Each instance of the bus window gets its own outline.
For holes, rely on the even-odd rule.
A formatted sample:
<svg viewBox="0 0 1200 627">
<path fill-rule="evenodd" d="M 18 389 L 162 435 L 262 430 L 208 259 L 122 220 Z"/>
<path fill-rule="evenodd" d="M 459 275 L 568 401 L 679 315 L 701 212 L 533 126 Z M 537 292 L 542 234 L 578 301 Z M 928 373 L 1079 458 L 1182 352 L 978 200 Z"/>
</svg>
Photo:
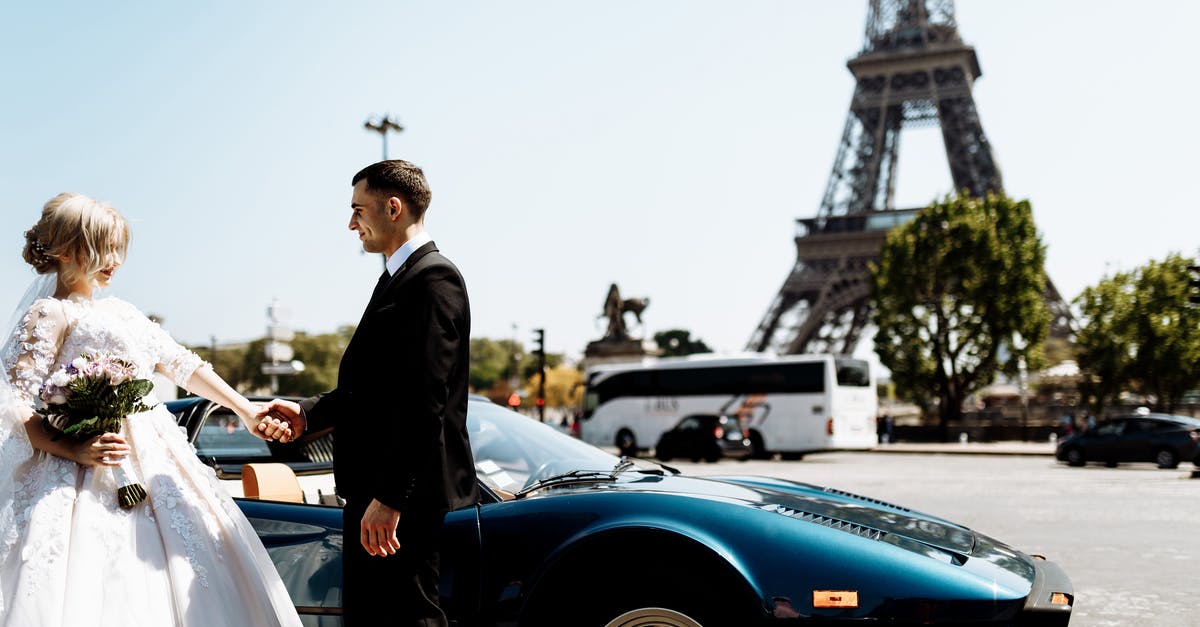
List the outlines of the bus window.
<svg viewBox="0 0 1200 627">
<path fill-rule="evenodd" d="M 841 358 L 835 359 L 837 383 L 840 386 L 866 387 L 870 385 L 869 368 L 868 363 L 864 360 Z"/>
</svg>

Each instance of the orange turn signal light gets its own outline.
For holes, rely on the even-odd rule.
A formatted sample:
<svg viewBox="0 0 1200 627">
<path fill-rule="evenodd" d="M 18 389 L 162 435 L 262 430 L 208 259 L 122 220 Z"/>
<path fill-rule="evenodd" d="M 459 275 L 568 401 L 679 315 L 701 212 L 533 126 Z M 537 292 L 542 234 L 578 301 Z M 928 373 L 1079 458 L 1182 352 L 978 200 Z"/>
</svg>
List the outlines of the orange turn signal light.
<svg viewBox="0 0 1200 627">
<path fill-rule="evenodd" d="M 1053 605 L 1071 605 L 1071 597 L 1064 593 L 1056 592 L 1051 595 L 1050 603 Z"/>
<path fill-rule="evenodd" d="M 813 590 L 813 608 L 858 608 L 858 591 L 834 590 Z"/>
</svg>

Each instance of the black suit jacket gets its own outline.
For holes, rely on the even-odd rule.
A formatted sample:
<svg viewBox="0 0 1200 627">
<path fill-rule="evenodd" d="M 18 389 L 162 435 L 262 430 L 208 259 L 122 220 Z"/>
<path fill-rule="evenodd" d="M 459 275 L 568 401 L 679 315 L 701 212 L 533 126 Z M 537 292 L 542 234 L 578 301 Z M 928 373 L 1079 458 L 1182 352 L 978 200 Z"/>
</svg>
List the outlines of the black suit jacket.
<svg viewBox="0 0 1200 627">
<path fill-rule="evenodd" d="M 352 502 L 375 499 L 404 513 L 432 513 L 449 511 L 478 501 L 476 474 L 466 426 L 470 331 L 469 304 L 464 282 L 457 268 L 430 242 L 417 249 L 374 295 L 340 361 L 337 389 L 302 401 L 310 433 L 333 427 L 335 478 L 339 495 Z"/>
</svg>

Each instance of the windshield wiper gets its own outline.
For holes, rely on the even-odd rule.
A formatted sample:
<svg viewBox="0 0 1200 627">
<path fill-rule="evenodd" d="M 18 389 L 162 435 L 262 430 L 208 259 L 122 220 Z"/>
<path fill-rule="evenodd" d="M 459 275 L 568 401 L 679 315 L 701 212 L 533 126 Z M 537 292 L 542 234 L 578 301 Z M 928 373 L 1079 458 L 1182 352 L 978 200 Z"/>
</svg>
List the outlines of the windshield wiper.
<svg viewBox="0 0 1200 627">
<path fill-rule="evenodd" d="M 515 497 L 520 498 L 530 493 L 552 485 L 575 483 L 615 481 L 616 473 L 603 471 L 578 469 L 539 480 L 526 488 L 515 493 Z"/>
<path fill-rule="evenodd" d="M 549 486 L 575 483 L 602 482 L 615 481 L 619 475 L 636 467 L 638 461 L 651 462 L 674 474 L 680 474 L 679 470 L 656 461 L 625 456 L 621 458 L 611 471 L 577 469 L 539 480 L 514 494 L 518 498 Z M 664 470 L 640 468 L 637 472 L 656 475 L 664 475 Z"/>
<path fill-rule="evenodd" d="M 633 459 L 629 457 L 622 457 L 614 467 L 609 476 L 615 479 L 615 478 L 622 473 L 634 467 L 635 463 Z"/>
<path fill-rule="evenodd" d="M 665 475 L 664 470 L 674 475 L 678 475 L 681 471 L 676 468 L 653 459 L 645 458 L 624 456 L 611 473 L 614 477 L 627 470 L 633 467 L 636 462 L 647 462 L 659 466 L 663 470 L 641 468 L 639 472 L 658 475 Z"/>
</svg>

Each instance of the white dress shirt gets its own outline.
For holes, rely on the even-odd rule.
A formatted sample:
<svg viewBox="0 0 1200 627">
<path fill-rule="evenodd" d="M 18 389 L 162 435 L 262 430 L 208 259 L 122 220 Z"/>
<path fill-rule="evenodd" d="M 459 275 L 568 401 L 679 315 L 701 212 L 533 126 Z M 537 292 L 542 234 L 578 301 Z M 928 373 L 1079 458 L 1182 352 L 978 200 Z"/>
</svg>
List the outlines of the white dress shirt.
<svg viewBox="0 0 1200 627">
<path fill-rule="evenodd" d="M 411 255 L 414 251 L 432 240 L 430 235 L 426 231 L 422 231 L 410 239 L 393 253 L 386 261 L 386 268 L 389 274 L 394 276 L 399 269 Z"/>
</svg>

